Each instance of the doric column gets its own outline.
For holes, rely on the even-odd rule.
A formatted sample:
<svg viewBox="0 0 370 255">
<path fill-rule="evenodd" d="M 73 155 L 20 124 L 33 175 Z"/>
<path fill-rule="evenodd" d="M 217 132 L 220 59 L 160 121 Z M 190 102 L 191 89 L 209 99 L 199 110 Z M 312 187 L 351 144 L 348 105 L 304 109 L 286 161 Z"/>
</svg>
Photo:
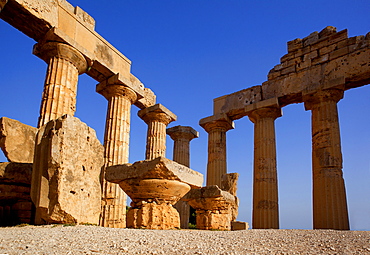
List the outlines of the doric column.
<svg viewBox="0 0 370 255">
<path fill-rule="evenodd" d="M 199 133 L 195 130 L 192 128 L 188 126 L 174 126 L 176 127 L 168 128 L 167 130 L 167 134 L 174 140 L 173 159 L 175 161 L 179 163 L 188 167 L 190 166 L 190 141 L 195 138 L 199 138 Z"/>
<path fill-rule="evenodd" d="M 215 185 L 221 188 L 222 175 L 227 173 L 226 148 L 226 132 L 229 130 L 234 128 L 233 122 L 226 116 L 219 117 L 221 118 L 213 116 L 200 120 L 200 124 L 205 130 L 208 134 L 208 154 L 207 173 L 207 177 L 206 186 Z"/>
<path fill-rule="evenodd" d="M 269 229 L 271 228 L 278 229 L 279 227 L 278 187 L 276 163 L 276 152 L 275 131 L 275 127 L 274 123 L 275 119 L 281 116 L 281 109 L 277 107 L 267 107 L 254 110 L 248 115 L 250 119 L 254 124 L 254 168 L 253 191 L 253 203 L 252 224 L 254 229 Z"/>
<path fill-rule="evenodd" d="M 174 141 L 173 160 L 185 166 L 190 167 L 190 141 L 195 138 L 199 137 L 199 133 L 191 127 L 187 126 L 175 126 L 167 129 L 167 133 Z M 180 215 L 180 227 L 183 229 L 187 229 L 189 224 L 190 211 L 190 207 L 186 201 L 180 200 L 174 206 L 178 211 Z"/>
<path fill-rule="evenodd" d="M 165 157 L 166 149 L 166 128 L 169 123 L 176 120 L 177 116 L 171 112 L 161 104 L 156 104 L 156 105 L 143 109 L 138 112 L 139 117 L 143 119 L 148 126 L 147 136 L 146 153 L 146 159 L 150 160 L 154 159 L 158 157 Z"/>
<path fill-rule="evenodd" d="M 128 87 L 120 84 L 109 84 L 105 82 L 97 84 L 96 91 L 104 96 L 108 101 L 108 107 L 106 119 L 106 123 L 104 140 L 105 154 L 104 153 L 105 161 L 104 169 L 102 172 L 101 178 L 102 186 L 102 210 L 100 220 L 100 225 L 106 227 L 112 227 L 121 228 L 126 227 L 126 195 L 118 184 L 105 181 L 105 169 L 110 166 L 128 163 L 129 151 L 130 121 L 131 105 L 136 101 L 137 97 L 136 93 Z"/>
<path fill-rule="evenodd" d="M 9 0 L 0 0 L 0 13 L 2 11 L 5 5 L 8 1 Z"/>
<path fill-rule="evenodd" d="M 311 110 L 312 118 L 312 156 L 313 178 L 313 229 L 328 229 L 349 230 L 349 223 L 345 187 L 342 170 L 342 159 L 340 133 L 338 117 L 337 102 L 343 98 L 343 90 L 337 89 L 332 89 L 320 91 L 303 97 L 306 110 Z"/>
<path fill-rule="evenodd" d="M 56 119 L 66 114 L 74 115 L 76 107 L 76 99 L 78 76 L 86 71 L 88 66 L 86 60 L 82 54 L 72 47 L 66 44 L 55 42 L 48 42 L 44 44 L 36 44 L 33 53 L 44 60 L 48 65 L 40 111 L 40 115 L 38 123 L 39 128 L 51 120 Z"/>
</svg>

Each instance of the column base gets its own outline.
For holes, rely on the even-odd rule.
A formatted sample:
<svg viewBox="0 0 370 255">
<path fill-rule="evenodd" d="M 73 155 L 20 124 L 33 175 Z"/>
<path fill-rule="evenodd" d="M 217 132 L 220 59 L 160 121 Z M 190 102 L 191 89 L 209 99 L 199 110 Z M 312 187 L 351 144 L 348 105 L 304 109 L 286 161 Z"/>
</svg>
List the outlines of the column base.
<svg viewBox="0 0 370 255">
<path fill-rule="evenodd" d="M 128 210 L 127 217 L 127 228 L 146 229 L 158 229 L 162 230 L 171 229 L 180 229 L 180 219 L 179 214 L 175 208 L 170 204 L 165 203 L 159 204 L 155 202 L 149 203 L 141 202 L 139 206 L 136 205 Z"/>
</svg>

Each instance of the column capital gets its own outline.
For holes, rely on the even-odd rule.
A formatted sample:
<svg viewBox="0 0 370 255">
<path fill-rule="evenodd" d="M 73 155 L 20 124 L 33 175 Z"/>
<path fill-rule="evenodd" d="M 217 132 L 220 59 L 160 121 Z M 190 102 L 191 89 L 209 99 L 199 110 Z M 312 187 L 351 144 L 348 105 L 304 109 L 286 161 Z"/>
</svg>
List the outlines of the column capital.
<svg viewBox="0 0 370 255">
<path fill-rule="evenodd" d="M 113 97 L 116 96 L 122 96 L 127 98 L 130 100 L 131 104 L 135 103 L 137 99 L 137 95 L 135 91 L 130 88 L 129 87 L 122 84 L 115 84 L 117 83 L 110 84 L 106 81 L 104 81 L 96 85 L 96 92 L 97 92 L 102 95 L 108 100 Z"/>
<path fill-rule="evenodd" d="M 163 123 L 167 125 L 171 122 L 177 120 L 177 116 L 161 104 L 157 104 L 150 107 L 143 109 L 138 112 L 138 116 L 143 119 L 145 123 L 155 122 L 159 122 Z"/>
<path fill-rule="evenodd" d="M 192 139 L 197 138 L 199 137 L 199 133 L 191 127 L 189 126 L 179 126 L 181 125 L 170 128 L 169 127 L 166 131 L 169 136 L 175 141 L 180 139 L 184 139 L 189 141 L 189 143 Z"/>
<path fill-rule="evenodd" d="M 263 118 L 271 118 L 275 119 L 282 116 L 282 111 L 280 107 L 263 107 L 265 108 L 261 108 L 251 111 L 248 115 L 249 118 L 254 124 L 258 119 Z"/>
<path fill-rule="evenodd" d="M 219 115 L 215 115 L 201 119 L 199 123 L 200 126 L 204 128 L 207 133 L 208 133 L 213 130 L 217 129 L 221 129 L 225 132 L 231 129 L 234 129 L 234 124 L 232 120 L 225 114 L 217 114 Z"/>
<path fill-rule="evenodd" d="M 5 5 L 8 1 L 9 0 L 0 0 L 0 13 L 2 11 Z"/>
<path fill-rule="evenodd" d="M 306 110 L 311 110 L 317 105 L 323 102 L 329 102 L 329 101 L 337 103 L 338 101 L 342 99 L 344 95 L 344 91 L 341 89 L 329 89 L 325 90 L 320 90 L 314 93 L 306 95 L 303 96 L 304 105 Z"/>
<path fill-rule="evenodd" d="M 77 69 L 80 75 L 81 74 L 87 71 L 88 65 L 86 60 L 84 56 L 80 52 L 70 45 L 58 42 L 47 42 L 42 44 L 38 43 L 34 45 L 33 54 L 39 57 L 49 64 L 51 58 L 55 57 L 59 58 L 64 59 L 72 63 Z"/>
</svg>

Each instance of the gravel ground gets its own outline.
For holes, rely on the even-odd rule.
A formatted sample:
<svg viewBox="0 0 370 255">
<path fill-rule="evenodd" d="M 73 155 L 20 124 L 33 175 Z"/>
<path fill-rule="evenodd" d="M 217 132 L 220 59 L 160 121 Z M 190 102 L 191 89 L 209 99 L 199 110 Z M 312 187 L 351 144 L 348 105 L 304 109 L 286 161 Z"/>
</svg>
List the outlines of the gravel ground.
<svg viewBox="0 0 370 255">
<path fill-rule="evenodd" d="M 126 229 L 116 229 L 93 226 L 72 226 L 50 225 L 48 226 L 32 226 L 0 228 L 0 254 L 135 254 L 370 254 L 370 231 L 344 231 L 322 230 L 259 230 L 225 231 L 175 230 L 148 230 Z"/>
</svg>

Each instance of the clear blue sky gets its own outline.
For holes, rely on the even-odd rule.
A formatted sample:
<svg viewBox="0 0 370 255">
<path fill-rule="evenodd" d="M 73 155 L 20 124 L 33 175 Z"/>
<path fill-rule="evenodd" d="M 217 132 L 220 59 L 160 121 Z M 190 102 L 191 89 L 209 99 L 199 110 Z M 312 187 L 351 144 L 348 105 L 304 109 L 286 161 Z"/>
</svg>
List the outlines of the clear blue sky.
<svg viewBox="0 0 370 255">
<path fill-rule="evenodd" d="M 200 132 L 200 137 L 191 141 L 191 168 L 205 174 L 207 159 L 207 133 L 198 125 L 199 119 L 212 115 L 213 99 L 254 85 L 258 85 L 267 80 L 267 74 L 287 51 L 286 42 L 298 38 L 302 38 L 327 26 L 335 26 L 339 30 L 348 29 L 349 36 L 363 35 L 370 31 L 370 4 L 368 0 L 255 1 L 239 0 L 125 0 L 98 1 L 84 0 L 70 0 L 71 5 L 79 6 L 96 19 L 96 30 L 132 61 L 132 73 L 157 94 L 157 102 L 163 104 L 178 116 L 178 120 L 168 126 L 182 125 L 191 126 Z M 280 214 L 280 228 L 312 228 L 311 175 L 311 155 L 310 112 L 305 112 L 302 104 L 283 107 L 283 116 L 276 121 Z M 346 93 L 344 98 L 339 104 L 344 172 L 350 217 L 351 229 L 370 230 L 370 89 L 366 86 Z M 46 68 L 46 63 L 31 54 L 34 41 L 0 20 L 1 42 L 0 82 L 1 88 L 0 115 L 15 119 L 29 125 L 36 126 Z M 251 222 L 253 151 L 253 124 L 245 118 L 235 122 L 236 129 L 228 132 L 228 171 L 240 173 L 238 195 L 240 199 L 239 220 Z M 76 116 L 96 130 L 98 138 L 103 141 L 107 101 L 95 91 L 96 82 L 86 75 L 81 75 L 79 84 Z M 130 163 L 144 159 L 146 132 L 146 125 L 137 115 L 137 107 L 132 107 Z M 172 158 L 172 140 L 167 137 L 167 158 Z M 6 161 L 1 151 L 0 161 Z"/>
</svg>

